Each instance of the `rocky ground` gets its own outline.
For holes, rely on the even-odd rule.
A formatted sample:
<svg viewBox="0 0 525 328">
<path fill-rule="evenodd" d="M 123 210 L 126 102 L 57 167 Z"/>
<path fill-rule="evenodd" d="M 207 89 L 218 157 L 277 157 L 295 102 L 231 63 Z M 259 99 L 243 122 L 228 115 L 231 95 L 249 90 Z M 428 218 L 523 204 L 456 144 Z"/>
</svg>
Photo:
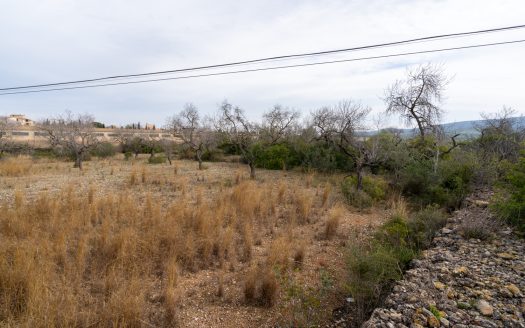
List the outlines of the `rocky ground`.
<svg viewBox="0 0 525 328">
<path fill-rule="evenodd" d="M 377 308 L 363 327 L 521 327 L 525 327 L 525 240 L 518 238 L 509 227 L 493 224 L 486 200 L 490 196 L 485 193 L 476 195 L 466 201 L 467 206 L 453 215 L 448 221 L 447 225 L 435 237 L 432 248 L 423 252 L 422 256 L 413 262 L 404 279 L 396 284 L 391 294 L 385 301 L 382 308 Z M 466 238 L 471 231 L 473 235 L 483 237 L 482 239 Z M 480 225 L 475 222 L 486 222 Z"/>
</svg>

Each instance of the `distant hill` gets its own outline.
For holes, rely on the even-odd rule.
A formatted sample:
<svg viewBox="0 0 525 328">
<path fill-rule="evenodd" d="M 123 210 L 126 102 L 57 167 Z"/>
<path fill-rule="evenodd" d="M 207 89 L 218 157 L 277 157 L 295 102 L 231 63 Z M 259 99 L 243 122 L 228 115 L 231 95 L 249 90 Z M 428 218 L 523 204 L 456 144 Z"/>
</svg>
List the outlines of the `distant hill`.
<svg viewBox="0 0 525 328">
<path fill-rule="evenodd" d="M 468 121 L 464 121 L 447 123 L 442 124 L 446 134 L 454 134 L 459 133 L 464 138 L 475 137 L 479 135 L 479 133 L 476 129 L 477 126 L 481 126 L 484 124 L 484 120 L 472 120 Z M 417 132 L 415 129 L 399 129 L 402 135 L 407 137 Z M 525 117 L 514 117 L 515 124 L 521 125 L 525 125 Z M 370 134 L 376 133 L 375 130 L 374 132 L 370 132 Z"/>
</svg>

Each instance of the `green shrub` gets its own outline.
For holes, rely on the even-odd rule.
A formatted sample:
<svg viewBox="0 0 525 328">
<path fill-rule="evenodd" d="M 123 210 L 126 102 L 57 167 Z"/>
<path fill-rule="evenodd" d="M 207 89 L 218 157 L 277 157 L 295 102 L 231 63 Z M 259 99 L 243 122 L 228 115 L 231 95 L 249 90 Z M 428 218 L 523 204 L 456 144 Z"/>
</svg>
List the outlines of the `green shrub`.
<svg viewBox="0 0 525 328">
<path fill-rule="evenodd" d="M 380 298 L 388 289 L 392 282 L 402 278 L 402 272 L 397 259 L 388 246 L 382 246 L 378 243 L 370 245 L 362 245 L 351 247 L 347 261 L 349 276 L 347 287 L 350 293 L 356 302 L 357 308 L 358 321 L 364 321 L 370 312 L 377 304 Z"/>
<path fill-rule="evenodd" d="M 443 206 L 449 210 L 458 209 L 464 199 L 470 192 L 470 187 L 477 165 L 473 157 L 463 153 L 459 153 L 447 159 L 441 159 L 436 171 L 432 160 L 414 160 L 400 171 L 400 175 L 398 185 L 402 192 L 413 200 L 424 206 L 435 204 Z"/>
<path fill-rule="evenodd" d="M 503 183 L 499 187 L 500 190 L 493 202 L 492 208 L 498 216 L 510 224 L 514 226 L 523 233 L 525 233 L 525 153 L 522 152 L 518 162 L 512 166 Z"/>
<path fill-rule="evenodd" d="M 360 209 L 369 208 L 376 202 L 384 199 L 386 194 L 387 184 L 382 178 L 370 176 L 363 176 L 362 185 L 362 190 L 356 190 L 357 182 L 357 177 L 351 176 L 353 177 L 348 177 L 342 182 L 341 189 L 344 196 L 348 203 L 353 206 Z"/>
<path fill-rule="evenodd" d="M 116 151 L 116 150 L 114 145 L 108 142 L 104 142 L 99 144 L 91 151 L 91 155 L 98 157 L 103 158 L 113 157 L 115 155 Z"/>
<path fill-rule="evenodd" d="M 128 151 L 127 151 L 124 153 L 124 157 L 126 161 L 130 160 L 133 155 L 132 152 Z"/>
<path fill-rule="evenodd" d="M 149 164 L 161 164 L 166 163 L 166 157 L 162 155 L 157 155 L 159 156 L 154 156 L 149 158 L 148 161 Z"/>
<path fill-rule="evenodd" d="M 348 204 L 352 206 L 361 210 L 369 208 L 373 205 L 374 201 L 367 193 L 362 190 L 356 190 L 355 187 L 343 184 L 342 189 L 343 194 Z"/>
<path fill-rule="evenodd" d="M 429 246 L 432 237 L 437 230 L 442 227 L 445 222 L 444 214 L 437 209 L 431 207 L 419 212 L 407 219 L 402 211 L 393 214 L 378 230 L 373 236 L 369 244 L 363 245 L 354 245 L 350 247 L 348 259 L 348 269 L 349 273 L 348 286 L 349 291 L 356 301 L 358 321 L 364 321 L 379 301 L 381 296 L 385 294 L 395 280 L 401 279 L 403 270 L 422 248 Z"/>
<path fill-rule="evenodd" d="M 254 152 L 256 153 L 256 158 L 255 162 L 257 167 L 275 170 L 279 170 L 287 168 L 287 164 L 290 154 L 289 148 L 281 144 L 273 145 L 266 147 L 259 144 L 255 146 Z"/>
<path fill-rule="evenodd" d="M 44 158 L 53 159 L 57 157 L 57 154 L 53 149 L 49 148 L 35 148 L 32 153 L 33 158 Z"/>
<path fill-rule="evenodd" d="M 445 225 L 446 221 L 446 217 L 440 209 L 436 207 L 428 207 L 412 215 L 408 222 L 408 226 L 410 231 L 410 242 L 413 248 L 419 250 L 424 249 L 429 247 L 435 233 Z"/>
<path fill-rule="evenodd" d="M 384 200 L 388 186 L 385 180 L 378 176 L 362 176 L 362 187 L 363 191 L 369 195 L 374 201 Z M 357 185 L 357 177 L 353 176 L 346 178 L 348 184 L 354 185 L 354 189 Z"/>
<path fill-rule="evenodd" d="M 411 237 L 412 233 L 407 222 L 406 218 L 399 215 L 394 215 L 379 229 L 375 236 L 375 242 L 380 244 L 381 246 L 385 246 L 389 248 L 392 254 L 397 259 L 399 267 L 403 268 L 414 258 L 417 252 L 417 249 L 412 248 Z"/>
</svg>

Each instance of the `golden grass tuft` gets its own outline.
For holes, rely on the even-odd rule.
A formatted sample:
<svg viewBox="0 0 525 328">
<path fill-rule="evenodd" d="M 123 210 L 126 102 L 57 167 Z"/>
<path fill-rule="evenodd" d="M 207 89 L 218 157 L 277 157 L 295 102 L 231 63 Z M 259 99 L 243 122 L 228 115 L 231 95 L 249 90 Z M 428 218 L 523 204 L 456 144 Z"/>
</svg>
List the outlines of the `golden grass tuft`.
<svg viewBox="0 0 525 328">
<path fill-rule="evenodd" d="M 324 207 L 327 205 L 332 188 L 330 184 L 328 183 L 326 183 L 323 189 L 322 197 L 321 202 L 321 206 Z"/>
<path fill-rule="evenodd" d="M 329 215 L 326 221 L 325 227 L 325 231 L 324 235 L 326 239 L 332 239 L 337 233 L 338 228 L 341 220 L 344 215 L 344 207 L 340 205 L 337 205 L 330 210 Z"/>
<path fill-rule="evenodd" d="M 137 173 L 134 167 L 131 171 L 129 180 L 129 184 L 133 186 L 134 185 L 137 183 Z"/>
<path fill-rule="evenodd" d="M 267 307 L 272 307 L 277 301 L 279 284 L 276 275 L 270 267 L 266 267 L 251 267 L 246 274 L 244 289 L 243 288 L 245 301 L 249 304 L 259 305 Z"/>
<path fill-rule="evenodd" d="M 9 177 L 19 177 L 29 175 L 31 171 L 33 164 L 32 160 L 29 158 L 20 156 L 16 157 L 9 157 L 5 159 L 0 160 L 0 176 Z"/>
<path fill-rule="evenodd" d="M 304 224 L 309 222 L 313 204 L 313 198 L 311 194 L 307 191 L 298 191 L 295 196 L 295 200 L 296 208 L 297 218 L 300 224 Z"/>
<path fill-rule="evenodd" d="M 289 265 L 290 251 L 290 244 L 289 240 L 285 237 L 280 237 L 273 241 L 270 247 L 267 259 L 267 263 L 269 267 L 273 267 L 277 266 L 282 269 L 286 269 Z"/>
<path fill-rule="evenodd" d="M 146 166 L 142 166 L 141 171 L 141 181 L 143 184 L 146 183 L 147 179 L 147 175 L 149 175 L 147 173 Z"/>
<path fill-rule="evenodd" d="M 303 265 L 306 255 L 306 245 L 304 242 L 304 241 L 299 243 L 294 252 L 294 257 L 293 255 L 294 262 L 294 266 L 297 268 L 301 268 Z"/>
</svg>

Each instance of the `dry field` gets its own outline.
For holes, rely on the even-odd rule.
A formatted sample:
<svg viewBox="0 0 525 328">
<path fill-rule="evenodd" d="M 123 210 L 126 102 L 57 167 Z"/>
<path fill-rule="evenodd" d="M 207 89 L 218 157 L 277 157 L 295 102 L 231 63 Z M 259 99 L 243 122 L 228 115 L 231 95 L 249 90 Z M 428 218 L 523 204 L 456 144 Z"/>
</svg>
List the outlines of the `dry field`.
<svg viewBox="0 0 525 328">
<path fill-rule="evenodd" d="M 82 172 L 72 168 L 70 163 L 46 160 L 35 161 L 22 157 L 0 161 L 0 327 L 241 327 L 301 326 L 310 323 L 327 323 L 333 309 L 344 303 L 345 245 L 350 238 L 357 238 L 381 223 L 386 214 L 384 208 L 362 213 L 343 205 L 338 185 L 341 177 L 296 172 L 258 170 L 257 181 L 248 180 L 248 167 L 235 163 L 206 163 L 206 170 L 198 171 L 196 162 L 175 160 L 174 165 L 148 165 L 145 157 L 127 162 L 121 158 L 87 161 Z"/>
</svg>

